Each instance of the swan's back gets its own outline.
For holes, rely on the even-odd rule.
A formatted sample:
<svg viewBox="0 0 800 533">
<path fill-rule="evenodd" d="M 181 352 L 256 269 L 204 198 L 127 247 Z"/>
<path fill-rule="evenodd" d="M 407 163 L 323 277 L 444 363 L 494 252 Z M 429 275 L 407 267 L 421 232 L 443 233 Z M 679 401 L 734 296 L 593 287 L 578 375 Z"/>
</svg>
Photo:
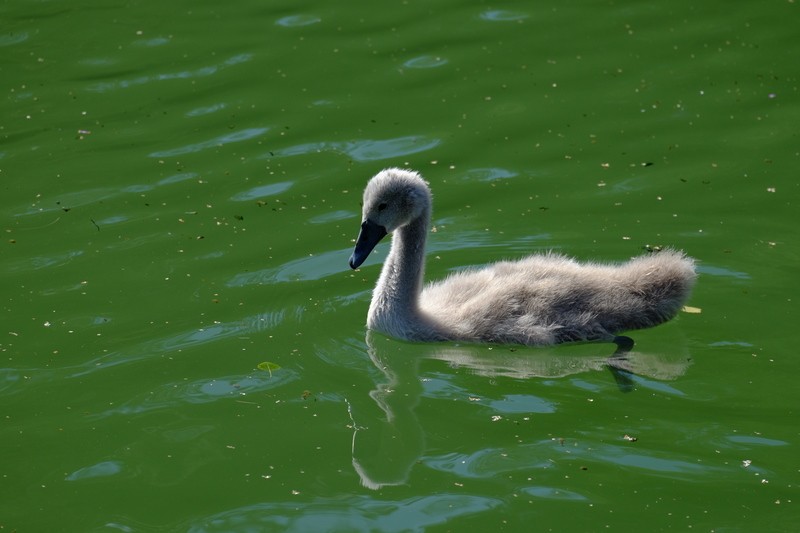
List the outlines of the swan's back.
<svg viewBox="0 0 800 533">
<path fill-rule="evenodd" d="M 650 327 L 669 320 L 677 314 L 690 292 L 696 276 L 693 261 L 678 252 L 667 250 L 636 258 L 622 265 L 582 264 L 559 254 L 534 255 L 516 262 L 504 261 L 479 270 L 466 270 L 426 287 L 421 294 L 420 308 L 453 333 L 454 337 L 486 342 L 538 344 L 586 340 L 608 340 L 621 331 Z"/>
</svg>

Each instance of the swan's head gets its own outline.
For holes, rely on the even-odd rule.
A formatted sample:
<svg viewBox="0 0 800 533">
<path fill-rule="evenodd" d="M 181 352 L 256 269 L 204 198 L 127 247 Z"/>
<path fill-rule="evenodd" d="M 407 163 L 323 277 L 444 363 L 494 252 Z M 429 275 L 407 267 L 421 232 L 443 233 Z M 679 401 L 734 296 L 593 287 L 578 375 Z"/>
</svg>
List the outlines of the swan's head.
<svg viewBox="0 0 800 533">
<path fill-rule="evenodd" d="M 370 179 L 364 191 L 361 229 L 352 255 L 349 261 L 351 268 L 358 268 L 381 239 L 389 233 L 405 225 L 429 212 L 431 203 L 431 195 L 429 187 L 419 174 L 413 171 L 394 168 L 390 168 L 380 172 Z"/>
</svg>

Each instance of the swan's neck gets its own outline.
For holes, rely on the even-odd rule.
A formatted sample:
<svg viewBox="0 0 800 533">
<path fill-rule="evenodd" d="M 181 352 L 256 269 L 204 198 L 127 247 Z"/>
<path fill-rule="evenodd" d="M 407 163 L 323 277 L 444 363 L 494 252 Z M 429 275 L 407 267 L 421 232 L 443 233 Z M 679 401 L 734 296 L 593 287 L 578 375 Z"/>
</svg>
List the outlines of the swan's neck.
<svg viewBox="0 0 800 533">
<path fill-rule="evenodd" d="M 419 309 L 419 297 L 422 287 L 424 268 L 425 248 L 430 220 L 430 210 L 426 209 L 421 215 L 406 225 L 396 230 L 393 234 L 390 252 L 385 262 L 377 285 L 373 294 L 369 315 L 369 327 L 407 339 L 410 329 L 418 329 L 423 321 Z"/>
</svg>

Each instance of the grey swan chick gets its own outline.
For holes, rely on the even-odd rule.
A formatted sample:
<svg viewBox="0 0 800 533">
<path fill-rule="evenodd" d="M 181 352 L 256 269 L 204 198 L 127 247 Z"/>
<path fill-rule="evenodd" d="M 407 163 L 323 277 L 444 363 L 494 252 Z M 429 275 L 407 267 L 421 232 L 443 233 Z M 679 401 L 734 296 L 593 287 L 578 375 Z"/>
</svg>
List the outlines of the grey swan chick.
<svg viewBox="0 0 800 533">
<path fill-rule="evenodd" d="M 613 341 L 620 339 L 632 343 L 627 337 L 616 337 L 621 332 L 655 326 L 673 318 L 688 298 L 696 278 L 694 261 L 680 252 L 671 250 L 640 256 L 618 265 L 591 262 L 581 263 L 558 253 L 535 254 L 516 261 L 500 261 L 489 266 L 465 270 L 423 287 L 425 248 L 431 218 L 432 198 L 428 184 L 417 172 L 389 167 L 371 178 L 364 191 L 361 228 L 348 265 L 356 270 L 382 238 L 393 232 L 390 250 L 373 293 L 367 319 L 367 328 L 401 339 L 412 341 L 458 341 L 529 345 L 547 345 L 575 341 Z"/>
</svg>

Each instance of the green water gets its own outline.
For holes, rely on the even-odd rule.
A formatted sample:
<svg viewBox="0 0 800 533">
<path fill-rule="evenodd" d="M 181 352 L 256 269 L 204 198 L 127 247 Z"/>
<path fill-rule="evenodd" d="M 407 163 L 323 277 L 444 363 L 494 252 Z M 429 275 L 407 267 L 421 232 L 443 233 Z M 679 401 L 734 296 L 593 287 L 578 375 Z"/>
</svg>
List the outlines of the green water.
<svg viewBox="0 0 800 533">
<path fill-rule="evenodd" d="M 796 340 L 800 135 L 798 8 L 797 2 L 414 2 L 234 2 L 5 2 L 0 8 L 0 211 L 3 231 L 0 366 L 0 529 L 11 531 L 560 531 L 610 530 L 793 531 L 800 517 L 800 477 Z M 346 264 L 359 224 L 360 192 L 370 175 L 387 166 L 414 167 L 430 180 L 436 200 L 426 275 L 437 279 L 460 267 L 554 248 L 580 259 L 625 260 L 649 245 L 680 247 L 699 261 L 700 278 L 690 304 L 695 310 L 662 327 L 636 333 L 634 391 L 625 393 L 602 363 L 609 346 L 563 346 L 551 349 L 411 344 L 365 334 L 364 317 L 386 243 L 355 273 Z"/>
</svg>

